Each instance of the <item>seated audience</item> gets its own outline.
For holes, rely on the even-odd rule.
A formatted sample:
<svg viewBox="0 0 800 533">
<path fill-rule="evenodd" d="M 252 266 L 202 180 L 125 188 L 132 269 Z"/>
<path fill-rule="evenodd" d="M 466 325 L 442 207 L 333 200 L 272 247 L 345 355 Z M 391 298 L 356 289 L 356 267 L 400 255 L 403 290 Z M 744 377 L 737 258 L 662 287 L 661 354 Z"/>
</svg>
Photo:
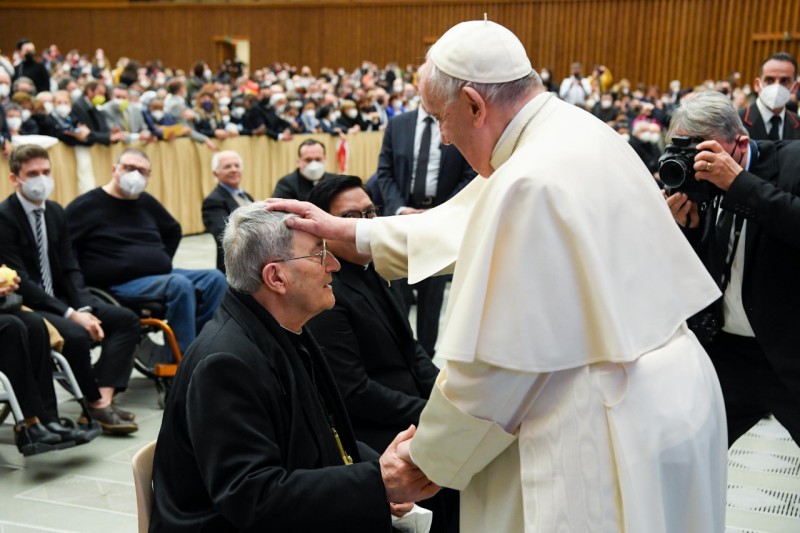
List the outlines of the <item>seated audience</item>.
<svg viewBox="0 0 800 533">
<path fill-rule="evenodd" d="M 128 87 L 120 84 L 113 87 L 111 91 L 111 100 L 99 107 L 104 115 L 108 126 L 111 131 L 120 131 L 126 134 L 123 140 L 127 143 L 136 140 L 146 143 L 154 139 L 145 122 L 140 103 L 130 101 Z"/>
<path fill-rule="evenodd" d="M 68 361 L 89 407 L 88 412 L 108 433 L 123 434 L 136 431 L 135 416 L 112 403 L 114 393 L 127 389 L 133 363 L 133 352 L 139 339 L 139 322 L 135 314 L 126 309 L 106 304 L 89 293 L 84 283 L 82 274 L 73 254 L 63 208 L 57 203 L 47 199 L 53 190 L 52 168 L 47 151 L 36 145 L 24 145 L 15 149 L 10 158 L 11 180 L 16 192 L 0 204 L 0 260 L 17 271 L 21 279 L 19 293 L 25 304 L 50 322 L 64 338 L 63 354 Z M 93 343 L 102 343 L 101 356 L 92 368 L 90 350 Z"/>
<path fill-rule="evenodd" d="M 403 515 L 411 504 L 393 504 L 426 498 L 438 490 L 417 472 L 401 464 L 395 446 L 413 436 L 413 427 L 398 435 L 382 456 L 355 440 L 344 405 L 323 355 L 305 325 L 310 318 L 335 304 L 330 287 L 331 275 L 339 266 L 335 257 L 327 252 L 323 240 L 285 226 L 286 214 L 266 210 L 267 203 L 258 202 L 232 212 L 222 241 L 230 287 L 215 317 L 186 353 L 168 396 L 153 466 L 153 510 L 150 525 L 152 531 L 323 531 L 330 530 L 371 533 L 391 531 L 391 514 Z"/>
<path fill-rule="evenodd" d="M 216 153 L 212 158 L 212 171 L 218 183 L 217 187 L 202 201 L 202 217 L 205 228 L 214 238 L 217 249 L 217 268 L 224 273 L 225 269 L 222 245 L 222 236 L 228 217 L 232 211 L 241 206 L 248 205 L 254 201 L 252 196 L 241 189 L 242 173 L 242 160 L 239 154 L 230 150 Z"/>
<path fill-rule="evenodd" d="M 53 94 L 53 111 L 45 117 L 40 126 L 40 133 L 46 135 L 57 138 L 60 141 L 70 146 L 83 145 L 89 145 L 89 138 L 92 132 L 87 126 L 82 124 L 79 126 L 73 123 L 71 116 L 72 108 L 72 104 L 69 93 L 66 91 L 60 90 Z"/>
<path fill-rule="evenodd" d="M 216 98 L 211 90 L 202 90 L 197 93 L 196 101 L 193 110 L 195 115 L 194 122 L 194 130 L 210 138 L 215 138 L 221 140 L 238 135 L 227 130 L 221 116 Z"/>
<path fill-rule="evenodd" d="M 73 105 L 71 117 L 72 121 L 76 126 L 85 125 L 91 132 L 87 139 L 88 144 L 98 143 L 106 145 L 124 140 L 129 135 L 123 130 L 113 130 L 108 126 L 105 116 L 95 105 L 101 105 L 105 102 L 106 86 L 98 81 L 90 81 L 85 85 L 82 97 L 76 100 Z"/>
<path fill-rule="evenodd" d="M 193 270 L 172 268 L 172 260 L 182 236 L 181 226 L 156 199 L 144 191 L 150 179 L 151 165 L 147 156 L 140 150 L 131 148 L 123 152 L 114 166 L 111 179 L 107 184 L 81 195 L 67 206 L 66 213 L 78 260 L 88 283 L 95 286 L 106 288 L 125 301 L 162 300 L 166 302 L 166 318 L 175 333 L 181 351 L 185 350 L 206 322 L 211 319 L 223 295 L 226 285 L 224 277 L 218 270 Z"/>
</svg>

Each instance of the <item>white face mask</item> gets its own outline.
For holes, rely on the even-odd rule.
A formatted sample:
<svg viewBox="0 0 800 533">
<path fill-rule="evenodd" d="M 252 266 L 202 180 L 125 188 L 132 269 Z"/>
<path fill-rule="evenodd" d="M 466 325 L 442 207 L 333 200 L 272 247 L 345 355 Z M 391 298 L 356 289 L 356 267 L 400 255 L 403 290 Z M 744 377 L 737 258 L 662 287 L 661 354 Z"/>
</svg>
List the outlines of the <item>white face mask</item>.
<svg viewBox="0 0 800 533">
<path fill-rule="evenodd" d="M 60 104 L 55 106 L 55 113 L 61 117 L 66 118 L 70 116 L 71 110 L 71 106 L 67 104 Z"/>
<path fill-rule="evenodd" d="M 159 110 L 156 110 L 151 112 L 152 117 L 157 121 L 161 121 L 162 120 L 164 116 L 164 112 Z"/>
<path fill-rule="evenodd" d="M 7 117 L 6 121 L 9 129 L 13 131 L 15 131 L 19 130 L 21 126 L 23 121 L 20 117 Z"/>
<path fill-rule="evenodd" d="M 81 89 L 77 88 L 73 89 L 70 93 L 70 95 L 73 101 L 76 101 L 80 99 L 83 95 L 83 93 Z"/>
<path fill-rule="evenodd" d="M 33 202 L 41 202 L 47 199 L 52 193 L 54 189 L 54 182 L 52 177 L 47 175 L 40 175 L 32 178 L 29 178 L 22 183 L 22 194 L 29 200 Z"/>
<path fill-rule="evenodd" d="M 10 86 L 7 84 L 0 84 L 0 97 L 5 98 L 9 96 L 10 92 Z"/>
<path fill-rule="evenodd" d="M 601 100 L 600 104 L 601 108 L 606 110 L 611 108 L 612 106 L 612 101 L 610 100 Z"/>
<path fill-rule="evenodd" d="M 322 162 L 316 161 L 311 161 L 300 171 L 302 175 L 310 181 L 315 183 L 321 179 L 324 174 L 325 170 L 325 166 Z"/>
<path fill-rule="evenodd" d="M 763 104 L 771 110 L 782 109 L 790 99 L 790 93 L 786 88 L 778 83 L 774 83 L 770 85 L 763 86 L 759 94 L 759 98 Z"/>
<path fill-rule="evenodd" d="M 227 107 L 230 105 L 231 99 L 228 97 L 220 97 L 218 100 L 218 104 L 221 106 Z"/>
<path fill-rule="evenodd" d="M 54 110 L 54 106 L 52 102 L 44 102 L 43 106 L 45 111 L 47 114 L 51 114 Z"/>
<path fill-rule="evenodd" d="M 21 116 L 23 123 L 31 118 L 31 111 L 26 109 L 22 109 L 21 112 Z"/>
<path fill-rule="evenodd" d="M 628 142 L 630 139 L 630 135 L 626 133 L 622 133 L 621 136 L 625 142 Z"/>
<path fill-rule="evenodd" d="M 351 119 L 355 119 L 358 115 L 358 110 L 356 109 L 350 108 L 352 109 L 349 109 L 345 112 L 347 117 Z"/>
<path fill-rule="evenodd" d="M 243 107 L 235 107 L 231 110 L 231 114 L 234 118 L 239 119 L 243 116 L 245 112 L 245 108 Z"/>
<path fill-rule="evenodd" d="M 124 174 L 120 177 L 119 183 L 120 187 L 125 195 L 130 198 L 136 198 L 145 190 L 147 183 L 146 178 L 138 171 L 132 171 Z"/>
</svg>

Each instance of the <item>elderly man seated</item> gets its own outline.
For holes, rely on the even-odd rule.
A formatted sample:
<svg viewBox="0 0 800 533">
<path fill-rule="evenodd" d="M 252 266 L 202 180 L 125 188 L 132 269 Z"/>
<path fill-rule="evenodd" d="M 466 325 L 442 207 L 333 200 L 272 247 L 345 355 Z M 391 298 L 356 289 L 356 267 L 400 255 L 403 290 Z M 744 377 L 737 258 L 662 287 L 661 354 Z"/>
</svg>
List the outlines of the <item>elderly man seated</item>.
<svg viewBox="0 0 800 533">
<path fill-rule="evenodd" d="M 413 435 L 413 427 L 399 434 L 382 456 L 356 441 L 336 384 L 320 350 L 305 325 L 310 318 L 334 305 L 330 276 L 340 267 L 338 261 L 327 251 L 323 240 L 285 226 L 286 214 L 267 211 L 264 201 L 236 209 L 230 216 L 223 239 L 227 276 L 231 286 L 214 318 L 190 347 L 180 366 L 167 401 L 155 455 L 153 475 L 154 503 L 150 531 L 338 531 L 374 533 L 391 530 L 391 514 L 402 515 L 411 504 L 391 505 L 429 497 L 439 489 L 396 457 L 396 446 Z"/>
<path fill-rule="evenodd" d="M 221 240 L 227 218 L 232 211 L 240 206 L 249 204 L 253 202 L 253 197 L 241 189 L 243 163 L 240 155 L 236 151 L 229 150 L 216 153 L 212 158 L 211 164 L 213 173 L 218 183 L 217 187 L 202 201 L 202 219 L 207 232 L 213 236 L 217 247 L 217 267 L 220 271 L 225 272 L 224 257 Z"/>
</svg>

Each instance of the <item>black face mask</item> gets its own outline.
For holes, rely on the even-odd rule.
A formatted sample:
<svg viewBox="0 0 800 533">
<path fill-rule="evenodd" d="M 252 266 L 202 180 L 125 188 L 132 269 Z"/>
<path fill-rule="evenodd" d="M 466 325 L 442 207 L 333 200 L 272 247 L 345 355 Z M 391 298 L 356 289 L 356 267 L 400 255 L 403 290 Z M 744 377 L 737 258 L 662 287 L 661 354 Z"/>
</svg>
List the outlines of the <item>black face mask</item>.
<svg viewBox="0 0 800 533">
<path fill-rule="evenodd" d="M 35 60 L 35 56 L 34 53 L 29 52 L 24 55 L 24 60 L 27 62 L 32 62 Z"/>
</svg>

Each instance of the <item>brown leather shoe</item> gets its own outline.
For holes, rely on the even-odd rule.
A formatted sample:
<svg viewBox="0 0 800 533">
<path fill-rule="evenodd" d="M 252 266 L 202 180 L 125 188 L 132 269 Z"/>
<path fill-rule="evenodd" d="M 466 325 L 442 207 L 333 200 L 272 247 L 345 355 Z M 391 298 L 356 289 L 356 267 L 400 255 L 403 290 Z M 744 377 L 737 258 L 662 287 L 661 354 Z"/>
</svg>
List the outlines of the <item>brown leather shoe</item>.
<svg viewBox="0 0 800 533">
<path fill-rule="evenodd" d="M 138 430 L 138 426 L 134 422 L 123 420 L 117 412 L 110 405 L 103 408 L 89 408 L 89 412 L 92 418 L 100 424 L 105 433 L 114 434 L 128 434 Z M 82 416 L 78 424 L 84 424 L 89 423 Z"/>
<path fill-rule="evenodd" d="M 133 413 L 120 408 L 114 404 L 112 404 L 111 407 L 119 416 L 123 420 L 129 422 L 133 422 L 137 416 Z"/>
</svg>

